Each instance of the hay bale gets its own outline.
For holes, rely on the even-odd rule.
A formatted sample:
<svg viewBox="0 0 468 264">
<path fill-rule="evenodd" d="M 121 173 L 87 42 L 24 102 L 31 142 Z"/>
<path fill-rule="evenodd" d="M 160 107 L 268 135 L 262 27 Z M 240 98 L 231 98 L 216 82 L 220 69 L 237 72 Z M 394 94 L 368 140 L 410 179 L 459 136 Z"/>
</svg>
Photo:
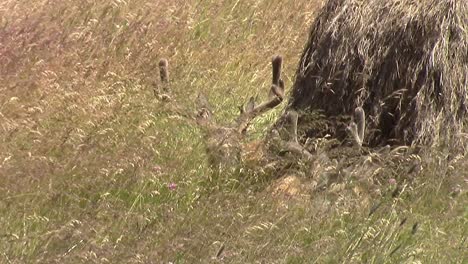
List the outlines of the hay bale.
<svg viewBox="0 0 468 264">
<path fill-rule="evenodd" d="M 338 117 L 351 115 L 356 107 L 360 106 L 364 108 L 368 124 L 365 142 L 371 146 L 386 144 L 412 144 L 461 143 L 460 135 L 466 122 L 468 106 L 467 92 L 468 86 L 468 1 L 452 0 L 384 0 L 329 0 L 318 15 L 311 29 L 309 39 L 301 58 L 288 108 L 307 113 L 318 111 L 328 119 L 342 120 Z M 343 127 L 335 127 L 325 126 L 331 134 L 338 138 L 344 138 Z M 310 136 L 318 131 L 306 131 Z"/>
</svg>

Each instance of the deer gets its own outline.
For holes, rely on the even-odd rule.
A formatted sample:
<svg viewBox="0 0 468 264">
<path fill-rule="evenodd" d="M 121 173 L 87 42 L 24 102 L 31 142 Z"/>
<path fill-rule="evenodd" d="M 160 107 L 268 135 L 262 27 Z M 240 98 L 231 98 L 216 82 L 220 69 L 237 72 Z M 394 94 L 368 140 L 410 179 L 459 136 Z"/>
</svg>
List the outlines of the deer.
<svg viewBox="0 0 468 264">
<path fill-rule="evenodd" d="M 272 79 L 266 99 L 257 104 L 255 97 L 250 97 L 247 102 L 239 107 L 239 115 L 233 122 L 227 125 L 219 125 L 214 119 L 210 104 L 203 94 L 199 93 L 196 99 L 197 109 L 193 115 L 189 117 L 201 130 L 209 167 L 213 170 L 214 175 L 221 172 L 226 168 L 241 168 L 245 166 L 256 169 L 262 169 L 271 168 L 274 175 L 278 176 L 278 185 L 272 189 L 285 189 L 287 193 L 295 188 L 289 188 L 291 184 L 300 185 L 301 181 L 298 177 L 301 172 L 296 171 L 298 161 L 302 159 L 311 172 L 304 172 L 319 182 L 314 189 L 321 190 L 323 186 L 328 186 L 338 179 L 345 172 L 351 171 L 354 167 L 349 167 L 343 162 L 333 159 L 319 147 L 308 145 L 315 139 L 299 140 L 298 131 L 299 113 L 293 109 L 287 108 L 263 139 L 246 142 L 249 128 L 258 117 L 281 106 L 285 99 L 285 84 L 282 78 L 283 56 L 277 55 L 271 58 Z M 350 116 L 351 120 L 346 129 L 349 135 L 348 141 L 354 142 L 353 147 L 360 153 L 364 141 L 365 129 L 365 113 L 362 107 L 356 107 Z M 160 76 L 162 86 L 157 96 L 162 101 L 167 101 L 170 93 L 168 63 L 167 59 L 162 59 L 159 64 Z M 289 154 L 284 159 L 285 153 Z M 282 184 L 286 182 L 292 183 Z"/>
<path fill-rule="evenodd" d="M 213 168 L 221 166 L 235 166 L 241 164 L 243 160 L 249 159 L 248 154 L 255 159 L 260 160 L 265 158 L 264 149 L 272 145 L 279 146 L 281 153 L 289 153 L 309 161 L 314 160 L 314 155 L 308 150 L 307 143 L 301 144 L 298 138 L 298 126 L 299 114 L 294 110 L 289 109 L 284 113 L 280 119 L 281 126 L 274 126 L 263 140 L 259 140 L 251 142 L 245 142 L 249 126 L 251 125 L 256 118 L 280 106 L 285 99 L 285 84 L 282 78 L 283 57 L 277 54 L 271 58 L 272 79 L 267 98 L 262 103 L 257 103 L 255 97 L 250 97 L 248 101 L 240 107 L 239 115 L 236 120 L 232 124 L 224 125 L 217 124 L 213 119 L 213 113 L 206 97 L 202 93 L 198 94 L 196 101 L 197 109 L 195 117 L 195 122 L 202 130 L 209 165 Z M 363 145 L 365 126 L 365 115 L 364 110 L 360 107 L 356 107 L 353 119 L 347 128 L 351 139 L 359 147 Z M 163 94 L 159 94 L 160 99 L 167 100 L 169 89 L 168 81 L 169 83 L 168 61 L 162 58 L 159 63 L 160 76 Z"/>
<path fill-rule="evenodd" d="M 242 152 L 247 153 L 261 152 L 261 147 L 267 145 L 266 143 L 274 141 L 280 144 L 282 149 L 288 152 L 298 154 L 308 159 L 312 159 L 312 154 L 308 151 L 299 143 L 297 133 L 298 113 L 292 110 L 288 111 L 284 116 L 288 125 L 288 140 L 283 140 L 279 137 L 279 133 L 274 129 L 267 136 L 265 140 L 252 142 L 243 145 L 249 127 L 256 118 L 280 106 L 285 99 L 285 84 L 281 77 L 283 62 L 282 56 L 276 55 L 271 59 L 272 71 L 272 80 L 266 101 L 257 104 L 255 97 L 250 97 L 246 104 L 240 107 L 240 113 L 235 122 L 227 126 L 219 126 L 212 121 L 212 113 L 205 97 L 201 93 L 198 97 L 197 102 L 199 108 L 197 116 L 197 122 L 205 132 L 205 141 L 210 165 L 215 167 L 224 164 L 233 165 L 233 163 L 239 164 L 243 158 Z"/>
</svg>

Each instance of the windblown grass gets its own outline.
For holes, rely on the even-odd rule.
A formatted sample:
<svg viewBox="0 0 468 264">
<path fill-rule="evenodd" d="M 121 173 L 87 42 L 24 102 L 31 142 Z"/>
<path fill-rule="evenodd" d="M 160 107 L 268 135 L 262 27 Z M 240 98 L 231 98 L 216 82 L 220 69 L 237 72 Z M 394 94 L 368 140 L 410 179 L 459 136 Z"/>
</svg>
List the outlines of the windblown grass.
<svg viewBox="0 0 468 264">
<path fill-rule="evenodd" d="M 285 82 L 290 86 L 309 26 L 320 3 L 313 1 L 295 1 L 294 5 L 285 1 L 130 1 L 6 1 L 0 3 L 0 258 L 3 263 L 174 263 L 214 262 L 249 263 L 264 261 L 270 263 L 345 262 L 464 262 L 466 243 L 466 193 L 450 194 L 454 186 L 463 189 L 467 163 L 463 158 L 448 164 L 437 155 L 424 161 L 425 173 L 410 185 L 396 177 L 399 185 L 406 187 L 400 196 L 391 199 L 392 187 L 382 182 L 381 195 L 351 195 L 353 184 L 344 193 L 324 192 L 304 201 L 286 200 L 279 205 L 267 190 L 271 176 L 244 170 L 227 170 L 214 175 L 208 167 L 198 128 L 186 117 L 191 115 L 196 92 L 203 91 L 213 104 L 216 118 L 225 122 L 235 119 L 237 106 L 250 96 L 265 92 L 270 80 L 269 58 L 276 53 L 285 57 Z M 159 85 L 158 64 L 163 57 L 169 60 L 171 101 L 165 102 L 156 99 L 152 90 Z M 259 134 L 278 113 L 273 113 L 253 125 Z M 375 213 L 368 216 L 373 204 L 381 204 Z M 391 171 L 385 171 L 391 177 L 397 176 Z M 415 223 L 418 231 L 411 234 Z"/>
</svg>

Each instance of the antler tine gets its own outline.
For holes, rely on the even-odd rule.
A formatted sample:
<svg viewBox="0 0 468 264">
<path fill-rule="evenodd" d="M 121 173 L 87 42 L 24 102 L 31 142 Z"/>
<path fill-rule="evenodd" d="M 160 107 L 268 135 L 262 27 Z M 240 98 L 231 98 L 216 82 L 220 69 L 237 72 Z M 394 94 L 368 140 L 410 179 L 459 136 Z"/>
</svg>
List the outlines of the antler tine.
<svg viewBox="0 0 468 264">
<path fill-rule="evenodd" d="M 280 84 L 283 59 L 280 55 L 277 55 L 272 58 L 272 84 L 279 86 Z"/>
<path fill-rule="evenodd" d="M 358 134 L 358 131 L 357 126 L 355 122 L 351 122 L 347 129 L 350 133 L 354 140 L 354 141 L 359 147 L 362 146 L 362 141 Z"/>
<path fill-rule="evenodd" d="M 297 111 L 291 110 L 287 112 L 287 116 L 290 127 L 290 132 L 289 130 L 290 136 L 290 140 L 296 143 L 298 143 L 298 135 L 297 131 L 298 121 L 298 113 L 296 112 Z"/>
<path fill-rule="evenodd" d="M 238 121 L 239 132 L 244 133 L 251 121 L 253 119 L 260 114 L 269 110 L 277 106 L 283 101 L 284 95 L 284 83 L 281 77 L 281 71 L 283 60 L 281 56 L 277 55 L 272 58 L 272 84 L 270 90 L 269 96 L 269 100 L 256 106 L 251 107 L 253 102 L 249 101 L 249 107 L 245 108 Z"/>
<path fill-rule="evenodd" d="M 312 160 L 313 159 L 313 155 L 303 146 L 299 143 L 298 138 L 298 131 L 297 133 L 298 125 L 298 121 L 299 115 L 296 111 L 292 110 L 291 110 L 286 113 L 286 118 L 287 118 L 289 134 L 288 137 L 289 137 L 288 141 L 284 143 L 284 146 L 286 150 L 300 155 L 308 159 L 308 160 Z"/>
<path fill-rule="evenodd" d="M 159 62 L 160 77 L 161 81 L 164 85 L 164 90 L 167 90 L 167 84 L 169 81 L 169 74 L 168 69 L 169 65 L 168 64 L 168 60 L 163 58 Z"/>
<path fill-rule="evenodd" d="M 167 83 L 169 78 L 168 67 L 168 60 L 163 58 L 163 59 L 160 60 L 159 63 L 160 74 L 161 82 L 166 83 Z"/>
<path fill-rule="evenodd" d="M 362 143 L 364 141 L 365 127 L 365 113 L 362 107 L 357 107 L 355 110 L 354 117 L 357 123 L 357 130 L 359 137 Z"/>
<path fill-rule="evenodd" d="M 281 72 L 283 60 L 281 56 L 277 55 L 272 58 L 272 83 L 269 94 L 268 99 L 273 99 L 276 97 L 284 98 L 284 82 L 281 78 Z"/>
<path fill-rule="evenodd" d="M 356 107 L 354 113 L 354 118 L 353 116 L 354 121 L 351 121 L 350 125 L 347 128 L 353 138 L 355 142 L 359 147 L 362 146 L 363 140 L 364 142 L 365 128 L 365 113 L 362 107 Z"/>
</svg>

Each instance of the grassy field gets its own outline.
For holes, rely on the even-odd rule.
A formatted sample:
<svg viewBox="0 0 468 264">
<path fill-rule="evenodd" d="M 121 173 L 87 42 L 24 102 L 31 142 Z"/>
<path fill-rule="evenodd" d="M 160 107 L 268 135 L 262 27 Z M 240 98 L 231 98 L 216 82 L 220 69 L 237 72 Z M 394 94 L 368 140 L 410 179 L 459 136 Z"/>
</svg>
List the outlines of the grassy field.
<svg viewBox="0 0 468 264">
<path fill-rule="evenodd" d="M 166 0 L 100 1 L 83 0 L 41 1 L 3 0 L 0 4 L 0 263 L 467 263 L 468 207 L 466 190 L 468 163 L 463 155 L 451 155 L 446 151 L 433 149 L 422 157 L 422 170 L 411 180 L 397 167 L 379 167 L 374 174 L 388 176 L 370 190 L 364 190 L 350 179 L 336 188 L 319 192 L 304 191 L 299 197 L 274 196 L 270 187 L 277 179 L 253 170 L 226 169 L 215 174 L 208 165 L 201 131 L 189 117 L 196 111 L 195 98 L 200 91 L 208 96 L 218 122 L 228 123 L 236 117 L 238 106 L 256 94 L 264 96 L 271 80 L 270 57 L 281 53 L 285 59 L 284 78 L 289 92 L 310 25 L 322 1 L 299 0 L 205 1 Z M 169 59 L 171 100 L 167 102 L 156 99 L 153 90 L 159 86 L 158 63 L 162 57 Z M 280 108 L 254 124 L 253 137 L 260 137 L 279 113 Z"/>
</svg>

